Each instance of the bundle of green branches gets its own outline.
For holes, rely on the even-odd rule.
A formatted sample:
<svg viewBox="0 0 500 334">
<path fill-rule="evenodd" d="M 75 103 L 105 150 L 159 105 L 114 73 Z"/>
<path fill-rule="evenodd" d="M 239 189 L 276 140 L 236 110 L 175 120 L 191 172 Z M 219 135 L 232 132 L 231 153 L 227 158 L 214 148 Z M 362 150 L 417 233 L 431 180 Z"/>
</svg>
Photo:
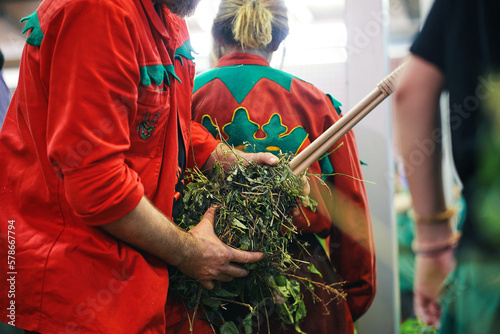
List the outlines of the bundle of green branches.
<svg viewBox="0 0 500 334">
<path fill-rule="evenodd" d="M 247 277 L 234 279 L 230 282 L 218 282 L 213 290 L 206 290 L 196 281 L 175 270 L 171 271 L 170 292 L 180 297 L 189 309 L 202 308 L 208 320 L 223 333 L 238 333 L 235 324 L 225 319 L 222 312 L 225 306 L 231 307 L 231 303 L 246 306 L 250 312 L 244 321 L 246 334 L 252 332 L 252 317 L 269 314 L 267 308 L 271 304 L 284 324 L 293 326 L 300 333 L 298 322 L 307 315 L 299 284 L 305 284 L 309 289 L 314 290 L 313 282 L 306 279 L 300 282 L 292 278 L 294 269 L 298 268 L 297 259 L 293 259 L 288 252 L 288 245 L 292 242 L 297 242 L 297 230 L 292 221 L 291 212 L 300 202 L 306 202 L 314 209 L 315 203 L 303 193 L 303 184 L 300 177 L 294 175 L 288 165 L 291 155 L 281 155 L 277 166 L 258 165 L 241 159 L 227 170 L 220 165 L 216 165 L 208 176 L 195 169 L 190 171 L 187 176 L 187 184 L 184 199 L 184 209 L 177 222 L 179 226 L 187 230 L 198 224 L 206 210 L 212 205 L 218 206 L 215 219 L 215 232 L 224 243 L 241 250 L 263 252 L 265 257 L 261 262 L 243 265 L 251 272 Z M 313 273 L 319 273 L 310 262 L 308 268 Z"/>
</svg>

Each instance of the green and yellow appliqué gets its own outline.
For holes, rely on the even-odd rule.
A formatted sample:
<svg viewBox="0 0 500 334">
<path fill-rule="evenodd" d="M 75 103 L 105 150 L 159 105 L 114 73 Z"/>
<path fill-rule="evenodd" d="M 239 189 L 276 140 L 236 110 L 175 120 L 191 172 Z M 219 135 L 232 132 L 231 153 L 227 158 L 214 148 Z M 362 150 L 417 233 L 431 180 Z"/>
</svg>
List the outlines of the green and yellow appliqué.
<svg viewBox="0 0 500 334">
<path fill-rule="evenodd" d="M 226 124 L 222 127 L 222 132 L 228 136 L 227 143 L 247 152 L 269 152 L 279 156 L 280 151 L 284 153 L 291 152 L 295 154 L 308 137 L 308 133 L 300 126 L 294 128 L 288 132 L 288 128 L 282 123 L 282 117 L 278 114 L 273 114 L 267 123 L 261 126 L 255 122 L 251 120 L 248 112 L 245 108 L 239 107 L 234 112 L 233 117 L 231 122 Z M 218 137 L 218 129 L 209 115 L 204 115 L 202 119 L 202 124 L 214 137 Z M 266 136 L 259 138 L 256 135 L 260 128 Z"/>
<path fill-rule="evenodd" d="M 278 156 L 280 150 L 284 153 L 297 153 L 309 135 L 300 125 L 287 134 L 287 128 L 282 122 L 281 115 L 273 114 L 267 123 L 262 126 L 262 131 L 267 135 L 263 138 L 257 138 L 256 134 L 261 126 L 251 120 L 247 110 L 240 107 L 234 111 L 232 122 L 223 126 L 222 130 L 228 137 L 228 143 L 245 151 L 258 152 L 270 152 Z M 221 67 L 213 69 L 196 76 L 194 86 L 194 92 L 215 79 L 221 80 L 238 104 L 241 104 L 256 84 L 263 78 L 273 81 L 290 92 L 293 79 L 305 81 L 297 77 L 283 71 L 266 66 L 258 65 L 235 65 Z M 217 138 L 219 130 L 208 114 L 202 117 L 202 123 L 213 136 Z M 325 178 L 335 171 L 326 155 L 318 161 Z M 341 103 L 328 94 L 327 95 L 337 112 L 341 113 Z"/>
</svg>

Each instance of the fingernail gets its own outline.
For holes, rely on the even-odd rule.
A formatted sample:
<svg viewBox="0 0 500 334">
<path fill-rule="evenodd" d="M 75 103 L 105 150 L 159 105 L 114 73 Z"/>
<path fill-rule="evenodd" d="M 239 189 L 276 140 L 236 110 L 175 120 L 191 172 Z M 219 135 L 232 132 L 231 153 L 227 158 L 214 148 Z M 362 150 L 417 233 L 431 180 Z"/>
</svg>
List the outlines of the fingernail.
<svg viewBox="0 0 500 334">
<path fill-rule="evenodd" d="M 279 160 L 277 158 L 273 157 L 274 158 L 270 158 L 269 161 L 270 164 L 277 164 Z"/>
</svg>

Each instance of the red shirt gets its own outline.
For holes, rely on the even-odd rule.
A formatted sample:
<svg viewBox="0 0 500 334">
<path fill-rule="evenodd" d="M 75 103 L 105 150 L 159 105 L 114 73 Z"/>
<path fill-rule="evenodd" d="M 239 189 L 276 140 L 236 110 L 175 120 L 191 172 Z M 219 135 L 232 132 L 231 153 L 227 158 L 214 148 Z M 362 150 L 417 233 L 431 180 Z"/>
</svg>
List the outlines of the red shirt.
<svg viewBox="0 0 500 334">
<path fill-rule="evenodd" d="M 3 268 L 0 274 L 0 321 L 11 322 L 9 303 L 15 302 L 15 326 L 45 333 L 159 333 L 165 330 L 165 305 L 168 287 L 168 272 L 165 264 L 154 257 L 144 254 L 110 236 L 97 226 L 111 222 L 129 213 L 145 194 L 166 216 L 171 216 L 176 186 L 182 174 L 178 166 L 194 155 L 198 164 L 203 164 L 218 143 L 198 124 L 190 122 L 194 67 L 186 24 L 162 5 L 155 9 L 151 0 L 45 0 L 27 22 L 29 34 L 22 58 L 20 79 L 0 135 L 0 204 L 0 259 Z M 6 270 L 8 243 L 15 236 L 15 264 Z M 15 297 L 8 297 L 10 286 L 7 272 L 15 272 Z M 9 235 L 7 221 L 12 221 L 15 234 Z"/>
<path fill-rule="evenodd" d="M 241 53 L 235 53 L 221 58 L 215 68 L 196 77 L 193 98 L 193 108 L 194 120 L 201 122 L 214 136 L 218 136 L 219 129 L 229 144 L 250 152 L 257 151 L 266 151 L 276 154 L 280 151 L 296 153 L 301 151 L 339 119 L 340 103 L 310 84 L 285 72 L 271 68 L 266 60 L 259 56 Z M 351 130 L 337 143 L 333 145 L 331 151 L 343 142 L 342 146 L 328 156 L 310 166 L 309 173 L 321 176 L 330 186 L 331 191 L 314 178 L 310 178 L 311 196 L 319 203 L 316 214 L 308 210 L 307 220 L 303 217 L 296 223 L 300 231 L 317 234 L 324 238 L 330 237 L 332 263 L 347 282 L 348 302 L 352 316 L 355 320 L 367 310 L 375 294 L 375 255 L 370 214 L 358 156 L 354 135 Z M 335 172 L 343 175 L 327 175 Z"/>
</svg>

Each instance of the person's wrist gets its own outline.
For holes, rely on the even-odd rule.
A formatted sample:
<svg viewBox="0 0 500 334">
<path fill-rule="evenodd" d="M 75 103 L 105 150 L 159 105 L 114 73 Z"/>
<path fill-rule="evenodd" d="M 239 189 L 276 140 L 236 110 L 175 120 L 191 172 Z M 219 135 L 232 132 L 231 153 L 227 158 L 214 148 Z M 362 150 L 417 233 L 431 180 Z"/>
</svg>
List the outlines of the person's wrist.
<svg viewBox="0 0 500 334">
<path fill-rule="evenodd" d="M 449 237 L 443 240 L 433 241 L 435 242 L 422 241 L 418 239 L 414 240 L 412 244 L 412 249 L 415 254 L 419 256 L 436 257 L 446 252 L 454 251 L 457 246 L 461 236 L 461 232 L 456 232 Z"/>
<path fill-rule="evenodd" d="M 185 231 L 179 228 L 177 229 L 178 235 L 177 243 L 178 247 L 175 247 L 175 251 L 172 251 L 172 248 L 166 249 L 165 248 L 164 261 L 173 266 L 180 268 L 190 264 L 189 263 L 192 259 L 194 254 L 198 248 L 197 245 L 197 240 L 195 236 L 188 231 Z"/>
<path fill-rule="evenodd" d="M 440 224 L 429 225 L 427 224 L 420 224 L 416 221 L 415 228 L 415 240 L 422 244 L 429 244 L 442 242 L 450 238 L 454 233 L 454 229 L 452 226 L 451 221 L 445 221 Z"/>
<path fill-rule="evenodd" d="M 430 214 L 421 214 L 415 211 L 414 210 L 414 215 L 416 223 L 422 225 L 432 225 L 445 223 L 451 219 L 456 216 L 457 208 L 452 207 Z"/>
<path fill-rule="evenodd" d="M 424 247 L 445 243 L 453 237 L 455 230 L 453 227 L 452 220 L 456 214 L 456 208 L 450 208 L 437 212 L 438 213 L 424 215 L 414 212 L 416 242 Z"/>
</svg>

